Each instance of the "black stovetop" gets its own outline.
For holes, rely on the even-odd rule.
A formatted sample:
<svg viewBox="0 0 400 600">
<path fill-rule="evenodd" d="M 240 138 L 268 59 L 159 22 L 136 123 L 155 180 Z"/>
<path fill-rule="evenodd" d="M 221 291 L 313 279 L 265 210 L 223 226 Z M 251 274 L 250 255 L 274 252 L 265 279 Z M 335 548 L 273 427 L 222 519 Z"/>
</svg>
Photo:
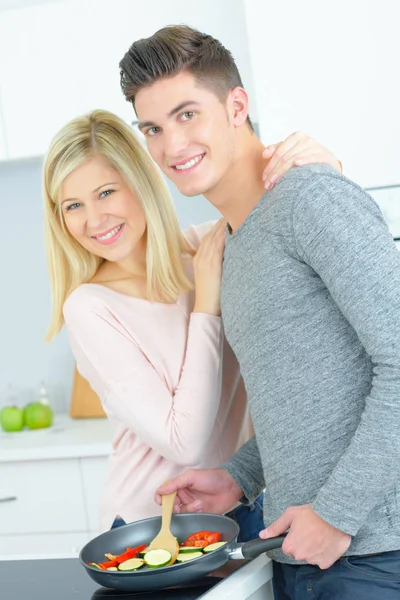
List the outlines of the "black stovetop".
<svg viewBox="0 0 400 600">
<path fill-rule="evenodd" d="M 92 581 L 77 559 L 50 559 L 40 560 L 0 561 L 0 600 L 134 600 L 197 600 L 222 579 L 220 578 L 208 576 L 184 588 L 178 588 L 149 592 L 130 593 L 126 592 L 119 592 L 101 587 Z"/>
</svg>

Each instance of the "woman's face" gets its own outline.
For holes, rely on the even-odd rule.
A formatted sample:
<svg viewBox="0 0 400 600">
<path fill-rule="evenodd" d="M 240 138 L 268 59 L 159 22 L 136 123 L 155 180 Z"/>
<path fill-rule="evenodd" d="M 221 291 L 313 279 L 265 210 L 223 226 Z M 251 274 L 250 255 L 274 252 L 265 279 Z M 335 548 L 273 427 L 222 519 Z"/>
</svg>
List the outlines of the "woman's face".
<svg viewBox="0 0 400 600">
<path fill-rule="evenodd" d="M 143 210 L 137 198 L 116 170 L 112 168 L 106 160 L 101 157 L 93 157 L 76 169 L 66 177 L 62 185 L 61 208 L 66 226 L 71 235 L 88 251 L 111 262 L 120 262 L 135 255 L 143 253 L 146 244 L 145 240 L 146 222 Z"/>
</svg>

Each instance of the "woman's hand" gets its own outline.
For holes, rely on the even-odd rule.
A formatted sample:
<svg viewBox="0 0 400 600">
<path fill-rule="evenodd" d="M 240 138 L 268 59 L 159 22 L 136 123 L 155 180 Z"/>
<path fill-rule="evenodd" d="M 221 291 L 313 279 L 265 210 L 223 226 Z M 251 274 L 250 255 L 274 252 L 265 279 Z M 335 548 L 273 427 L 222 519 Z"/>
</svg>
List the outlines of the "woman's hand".
<svg viewBox="0 0 400 600">
<path fill-rule="evenodd" d="M 221 314 L 220 303 L 220 296 L 222 272 L 222 264 L 225 241 L 226 220 L 220 219 L 206 235 L 203 239 L 194 259 L 195 297 L 195 304 L 193 312 L 204 313 L 218 316 Z"/>
<path fill-rule="evenodd" d="M 284 141 L 267 146 L 263 152 L 263 157 L 269 160 L 263 174 L 263 179 L 267 190 L 272 189 L 280 177 L 294 166 L 298 166 L 316 163 L 324 163 L 330 165 L 339 172 L 342 172 L 342 165 L 338 159 L 327 149 L 303 132 L 299 131 L 288 136 Z"/>
</svg>

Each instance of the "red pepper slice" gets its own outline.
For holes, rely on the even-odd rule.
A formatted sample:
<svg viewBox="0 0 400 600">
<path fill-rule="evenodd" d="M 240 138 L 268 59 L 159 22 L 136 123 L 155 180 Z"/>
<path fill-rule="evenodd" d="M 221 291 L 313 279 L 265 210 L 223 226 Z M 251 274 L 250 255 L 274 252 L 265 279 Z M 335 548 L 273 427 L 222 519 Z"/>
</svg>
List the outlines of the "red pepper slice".
<svg viewBox="0 0 400 600">
<path fill-rule="evenodd" d="M 119 562 L 117 560 L 113 560 L 111 561 L 107 561 L 99 564 L 100 567 L 106 569 L 111 567 L 115 567 L 118 566 Z"/>
<path fill-rule="evenodd" d="M 213 532 L 206 536 L 205 538 L 208 543 L 208 545 L 222 541 L 221 540 L 221 533 L 217 532 Z"/>
<path fill-rule="evenodd" d="M 187 545 L 196 547 L 201 548 L 203 548 L 208 545 L 208 544 L 207 540 L 203 539 L 199 540 L 195 540 L 188 543 Z"/>
<path fill-rule="evenodd" d="M 116 556 L 115 559 L 117 562 L 117 564 L 119 564 L 137 556 L 138 553 L 146 548 L 146 543 L 135 548 L 128 548 L 125 552 L 121 554 Z"/>
<path fill-rule="evenodd" d="M 189 536 L 188 535 L 187 541 L 203 540 L 206 539 L 206 536 L 213 532 L 210 531 L 201 531 L 194 533 Z"/>
</svg>

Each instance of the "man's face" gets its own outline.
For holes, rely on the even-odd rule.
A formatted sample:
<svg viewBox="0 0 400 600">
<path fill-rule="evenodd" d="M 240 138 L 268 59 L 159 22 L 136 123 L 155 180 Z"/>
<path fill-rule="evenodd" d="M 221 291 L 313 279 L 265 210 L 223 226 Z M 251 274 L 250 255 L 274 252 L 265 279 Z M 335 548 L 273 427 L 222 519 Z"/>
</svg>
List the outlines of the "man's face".
<svg viewBox="0 0 400 600">
<path fill-rule="evenodd" d="M 230 112 L 230 97 L 223 103 L 212 90 L 200 87 L 193 75 L 188 72 L 182 72 L 174 76 L 157 81 L 150 86 L 142 88 L 137 94 L 135 100 L 135 108 L 139 121 L 139 127 L 146 138 L 148 149 L 152 157 L 168 178 L 172 180 L 180 191 L 187 196 L 209 193 L 228 177 L 229 170 L 233 166 L 235 150 L 235 131 Z"/>
</svg>

